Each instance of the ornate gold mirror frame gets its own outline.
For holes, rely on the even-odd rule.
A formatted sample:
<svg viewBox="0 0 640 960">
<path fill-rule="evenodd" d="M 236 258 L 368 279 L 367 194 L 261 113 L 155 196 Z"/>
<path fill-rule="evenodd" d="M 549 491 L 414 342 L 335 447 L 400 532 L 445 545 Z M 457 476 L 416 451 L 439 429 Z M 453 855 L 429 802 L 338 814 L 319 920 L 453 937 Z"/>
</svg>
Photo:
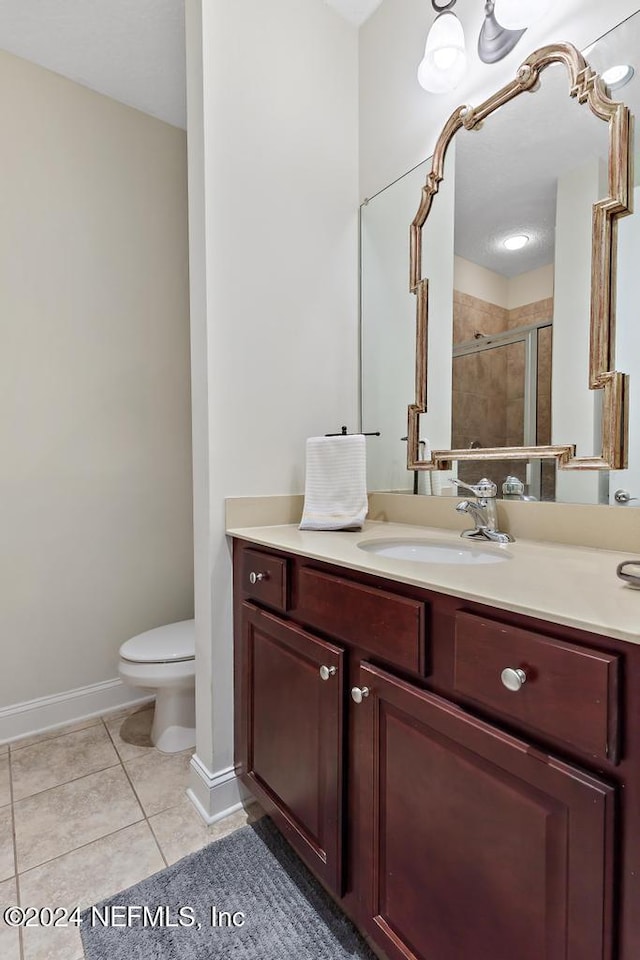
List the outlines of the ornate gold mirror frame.
<svg viewBox="0 0 640 960">
<path fill-rule="evenodd" d="M 465 106 L 456 109 L 445 125 L 436 144 L 431 169 L 423 188 L 420 206 L 410 228 L 410 290 L 417 296 L 415 402 L 408 407 L 408 470 L 446 469 L 456 460 L 538 459 L 555 458 L 561 469 L 624 469 L 627 465 L 628 416 L 628 376 L 614 369 L 615 273 L 617 218 L 630 212 L 630 173 L 631 165 L 630 114 L 626 105 L 609 99 L 603 81 L 589 66 L 580 52 L 570 44 L 550 44 L 534 52 L 519 68 L 516 78 L 476 108 Z M 440 183 L 444 178 L 444 163 L 449 144 L 459 129 L 476 130 L 491 113 L 521 94 L 534 89 L 543 70 L 555 62 L 564 64 L 569 74 L 569 94 L 581 104 L 587 103 L 594 115 L 609 123 L 609 147 L 608 196 L 593 204 L 591 284 L 589 389 L 604 391 L 602 414 L 602 456 L 576 458 L 575 445 L 444 450 L 433 450 L 431 460 L 419 460 L 419 418 L 427 409 L 428 313 L 428 279 L 422 277 L 422 231 Z"/>
</svg>

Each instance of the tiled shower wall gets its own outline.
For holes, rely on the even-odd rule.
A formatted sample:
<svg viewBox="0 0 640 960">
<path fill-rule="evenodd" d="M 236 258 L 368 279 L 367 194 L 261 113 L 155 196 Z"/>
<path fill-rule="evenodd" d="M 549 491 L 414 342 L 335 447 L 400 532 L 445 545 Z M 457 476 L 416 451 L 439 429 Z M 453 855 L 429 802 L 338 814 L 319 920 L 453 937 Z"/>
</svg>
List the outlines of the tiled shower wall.
<svg viewBox="0 0 640 960">
<path fill-rule="evenodd" d="M 454 448 L 515 446 L 523 444 L 523 413 L 525 358 L 524 343 L 517 343 L 455 359 L 453 370 L 453 409 L 452 444 Z M 549 298 L 511 310 L 487 302 L 465 293 L 454 291 L 454 310 L 453 314 L 454 346 L 477 338 L 525 326 L 553 317 L 553 299 Z M 549 444 L 551 435 L 551 328 L 546 328 L 539 335 L 537 444 Z M 459 464 L 459 477 L 468 482 L 477 481 L 481 475 L 488 475 L 499 484 L 508 473 L 525 479 L 525 461 L 500 461 L 477 461 Z M 555 466 L 551 463 L 551 470 L 543 468 L 543 498 L 550 498 Z"/>
</svg>

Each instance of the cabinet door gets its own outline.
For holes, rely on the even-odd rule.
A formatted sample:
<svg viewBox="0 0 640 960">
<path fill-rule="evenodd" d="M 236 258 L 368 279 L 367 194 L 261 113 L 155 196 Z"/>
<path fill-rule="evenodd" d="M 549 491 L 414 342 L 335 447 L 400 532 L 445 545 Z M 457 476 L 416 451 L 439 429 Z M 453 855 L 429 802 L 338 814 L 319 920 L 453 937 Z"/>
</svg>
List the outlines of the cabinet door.
<svg viewBox="0 0 640 960">
<path fill-rule="evenodd" d="M 367 852 L 359 867 L 367 905 L 367 929 L 391 960 L 600 960 L 611 957 L 611 908 L 614 792 L 610 786 L 578 769 L 537 751 L 439 697 L 417 689 L 375 667 L 362 664 L 359 684 L 370 692 L 354 709 L 359 817 L 363 824 L 359 849 Z"/>
<path fill-rule="evenodd" d="M 241 700 L 241 726 L 238 739 L 239 762 L 243 779 L 305 861 L 335 892 L 341 893 L 342 859 L 342 791 L 344 682 L 343 653 L 341 649 L 245 602 L 242 606 L 242 620 L 239 689 Z"/>
</svg>

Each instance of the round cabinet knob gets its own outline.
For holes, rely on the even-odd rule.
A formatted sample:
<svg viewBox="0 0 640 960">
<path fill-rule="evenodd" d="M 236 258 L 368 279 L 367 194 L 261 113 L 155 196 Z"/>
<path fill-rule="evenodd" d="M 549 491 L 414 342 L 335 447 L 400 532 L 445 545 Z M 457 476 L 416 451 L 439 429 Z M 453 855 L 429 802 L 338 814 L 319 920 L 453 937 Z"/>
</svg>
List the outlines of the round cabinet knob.
<svg viewBox="0 0 640 960">
<path fill-rule="evenodd" d="M 501 680 L 503 685 L 509 690 L 513 692 L 519 691 L 527 679 L 527 676 L 523 669 L 507 668 L 501 672 Z"/>
<path fill-rule="evenodd" d="M 370 692 L 369 688 L 365 686 L 361 688 L 357 687 L 353 687 L 351 691 L 351 695 L 352 699 L 355 703 L 360 704 L 363 700 L 365 698 L 369 696 Z"/>
<path fill-rule="evenodd" d="M 249 575 L 249 580 L 252 585 L 254 585 L 267 579 L 267 574 L 260 572 L 254 572 L 252 571 Z"/>
<path fill-rule="evenodd" d="M 322 665 L 319 669 L 320 676 L 323 681 L 327 681 L 328 680 L 337 673 L 337 668 L 334 666 L 330 666 Z"/>
</svg>

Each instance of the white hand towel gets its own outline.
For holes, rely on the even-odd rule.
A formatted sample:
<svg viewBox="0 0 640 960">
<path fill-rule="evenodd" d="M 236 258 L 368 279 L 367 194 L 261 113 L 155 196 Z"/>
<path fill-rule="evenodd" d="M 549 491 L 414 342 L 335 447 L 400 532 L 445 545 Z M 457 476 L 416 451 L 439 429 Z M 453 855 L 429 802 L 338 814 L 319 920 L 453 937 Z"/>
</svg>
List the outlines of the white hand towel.
<svg viewBox="0 0 640 960">
<path fill-rule="evenodd" d="M 432 495 L 432 472 L 428 471 L 418 471 L 417 493 L 424 495 Z M 419 444 L 419 453 L 418 458 L 422 461 L 431 461 L 432 456 L 430 442 L 427 440 L 421 440 Z"/>
<path fill-rule="evenodd" d="M 366 455 L 365 438 L 362 434 L 332 437 L 313 437 L 306 440 L 306 466 L 304 510 L 299 530 L 324 530 L 361 529 L 368 510 L 366 486 Z"/>
</svg>

